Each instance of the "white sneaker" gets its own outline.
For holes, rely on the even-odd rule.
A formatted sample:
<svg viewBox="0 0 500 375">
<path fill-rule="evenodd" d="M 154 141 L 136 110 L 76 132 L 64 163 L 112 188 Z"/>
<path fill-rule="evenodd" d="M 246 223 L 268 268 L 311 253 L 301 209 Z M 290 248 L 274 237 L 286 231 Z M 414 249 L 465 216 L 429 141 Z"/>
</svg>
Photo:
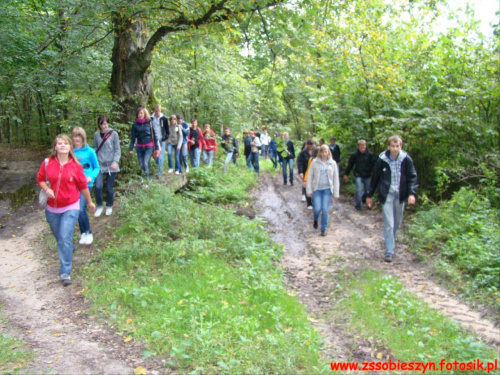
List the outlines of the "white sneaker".
<svg viewBox="0 0 500 375">
<path fill-rule="evenodd" d="M 87 245 L 91 245 L 93 242 L 93 234 L 91 233 L 87 233 L 86 240 L 85 244 Z"/>
<path fill-rule="evenodd" d="M 175 171 L 175 174 L 178 175 L 181 173 L 179 171 Z"/>
<path fill-rule="evenodd" d="M 95 212 L 94 217 L 98 217 L 102 214 L 103 208 L 102 206 L 98 206 Z"/>
<path fill-rule="evenodd" d="M 312 210 L 313 208 L 312 204 L 311 206 L 310 204 L 307 208 L 307 209 Z"/>
<path fill-rule="evenodd" d="M 189 166 L 187 166 L 186 169 L 186 173 L 189 173 Z"/>
<path fill-rule="evenodd" d="M 169 174 L 173 172 L 173 169 L 169 169 L 168 172 Z"/>
<path fill-rule="evenodd" d="M 79 244 L 85 244 L 87 240 L 87 233 L 83 233 L 82 232 L 81 237 L 79 241 Z"/>
<path fill-rule="evenodd" d="M 301 200 L 302 202 L 306 201 L 306 196 L 304 195 L 302 195 L 302 199 Z"/>
<path fill-rule="evenodd" d="M 110 216 L 111 215 L 113 210 L 112 207 L 107 207 L 105 213 L 106 216 Z"/>
</svg>

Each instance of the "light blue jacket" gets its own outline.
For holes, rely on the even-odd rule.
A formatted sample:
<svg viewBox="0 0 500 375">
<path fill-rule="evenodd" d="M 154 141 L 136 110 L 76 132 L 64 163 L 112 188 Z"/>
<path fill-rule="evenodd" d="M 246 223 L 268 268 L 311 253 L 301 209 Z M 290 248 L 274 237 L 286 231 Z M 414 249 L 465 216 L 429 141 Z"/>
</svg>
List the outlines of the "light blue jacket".
<svg viewBox="0 0 500 375">
<path fill-rule="evenodd" d="M 75 154 L 80 163 L 83 167 L 85 176 L 91 178 L 91 182 L 87 184 L 90 191 L 92 187 L 96 178 L 99 173 L 100 169 L 98 161 L 97 156 L 94 150 L 86 144 L 85 146 L 79 149 L 74 149 Z"/>
</svg>

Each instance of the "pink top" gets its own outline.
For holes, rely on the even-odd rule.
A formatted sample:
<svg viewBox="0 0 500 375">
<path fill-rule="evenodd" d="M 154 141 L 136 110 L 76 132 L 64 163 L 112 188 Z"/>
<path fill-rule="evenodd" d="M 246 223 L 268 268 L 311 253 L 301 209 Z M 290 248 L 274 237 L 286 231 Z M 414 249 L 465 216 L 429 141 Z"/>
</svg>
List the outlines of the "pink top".
<svg viewBox="0 0 500 375">
<path fill-rule="evenodd" d="M 137 144 L 136 147 L 145 147 L 154 146 L 154 143 L 152 142 L 145 144 Z"/>
<path fill-rule="evenodd" d="M 46 210 L 49 212 L 57 214 L 60 214 L 70 210 L 80 210 L 80 202 L 79 200 L 74 203 L 67 206 L 63 207 L 54 208 L 48 205 L 46 205 Z"/>
</svg>

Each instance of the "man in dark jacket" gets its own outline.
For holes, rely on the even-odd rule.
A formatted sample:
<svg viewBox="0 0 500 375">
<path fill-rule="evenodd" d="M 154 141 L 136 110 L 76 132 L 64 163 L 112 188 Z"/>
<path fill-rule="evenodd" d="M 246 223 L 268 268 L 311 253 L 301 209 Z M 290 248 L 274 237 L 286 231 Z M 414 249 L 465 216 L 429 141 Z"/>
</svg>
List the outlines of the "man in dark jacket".
<svg viewBox="0 0 500 375">
<path fill-rule="evenodd" d="M 293 178 L 293 164 L 295 157 L 295 151 L 293 142 L 289 138 L 288 132 L 283 132 L 283 139 L 278 146 L 278 153 L 281 165 L 283 169 L 283 173 L 284 185 L 287 185 L 287 164 L 289 168 L 290 185 L 294 185 Z"/>
<path fill-rule="evenodd" d="M 312 156 L 314 148 L 314 142 L 311 138 L 306 140 L 304 149 L 300 152 L 297 158 L 297 166 L 299 175 L 303 182 L 302 187 L 302 201 L 307 201 L 307 207 L 312 209 L 312 197 L 306 197 L 306 189 L 304 179 L 305 174 L 307 170 L 309 160 Z"/>
<path fill-rule="evenodd" d="M 234 164 L 236 164 L 236 158 L 233 158 L 234 155 L 238 156 L 239 149 L 238 146 L 237 139 L 233 137 L 229 128 L 225 128 L 225 133 L 222 137 L 222 146 L 226 153 L 226 156 L 224 168 L 224 173 L 227 173 L 229 167 L 229 163 L 232 159 Z"/>
<path fill-rule="evenodd" d="M 361 203 L 364 187 L 364 193 L 367 193 L 370 187 L 370 179 L 376 159 L 374 155 L 369 151 L 367 150 L 366 141 L 359 139 L 357 149 L 350 157 L 344 176 L 344 180 L 347 184 L 350 171 L 354 168 L 355 185 L 356 189 L 355 197 L 356 201 L 355 207 L 357 210 L 361 210 Z"/>
<path fill-rule="evenodd" d="M 336 162 L 338 165 L 340 162 L 340 157 L 341 155 L 340 148 L 336 143 L 336 139 L 333 135 L 331 138 L 330 136 L 330 144 L 328 145 L 330 150 L 332 154 L 332 157 Z"/>
<path fill-rule="evenodd" d="M 416 199 L 417 181 L 417 174 L 412 160 L 408 154 L 402 150 L 402 139 L 398 136 L 394 135 L 388 139 L 388 150 L 380 154 L 374 169 L 370 188 L 366 202 L 369 208 L 373 207 L 372 197 L 378 185 L 378 193 L 382 206 L 384 222 L 385 256 L 385 262 L 392 262 L 394 255 L 396 233 L 402 221 L 406 198 L 409 205 L 415 204 Z"/>
</svg>

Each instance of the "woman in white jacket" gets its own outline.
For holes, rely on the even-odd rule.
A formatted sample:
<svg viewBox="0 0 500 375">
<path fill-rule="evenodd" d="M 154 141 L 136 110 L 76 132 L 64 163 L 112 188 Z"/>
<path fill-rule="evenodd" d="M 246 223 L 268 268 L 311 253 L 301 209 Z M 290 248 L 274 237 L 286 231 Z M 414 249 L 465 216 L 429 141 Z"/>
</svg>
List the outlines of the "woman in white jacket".
<svg viewBox="0 0 500 375">
<path fill-rule="evenodd" d="M 320 213 L 322 213 L 321 228 L 321 235 L 326 237 L 326 229 L 328 222 L 328 218 L 329 206 L 332 194 L 335 200 L 339 200 L 339 177 L 337 164 L 333 159 L 330 151 L 327 145 L 322 145 L 319 150 L 319 155 L 311 163 L 306 186 L 306 192 L 308 197 L 312 197 L 314 218 L 313 227 L 317 230 Z"/>
</svg>

